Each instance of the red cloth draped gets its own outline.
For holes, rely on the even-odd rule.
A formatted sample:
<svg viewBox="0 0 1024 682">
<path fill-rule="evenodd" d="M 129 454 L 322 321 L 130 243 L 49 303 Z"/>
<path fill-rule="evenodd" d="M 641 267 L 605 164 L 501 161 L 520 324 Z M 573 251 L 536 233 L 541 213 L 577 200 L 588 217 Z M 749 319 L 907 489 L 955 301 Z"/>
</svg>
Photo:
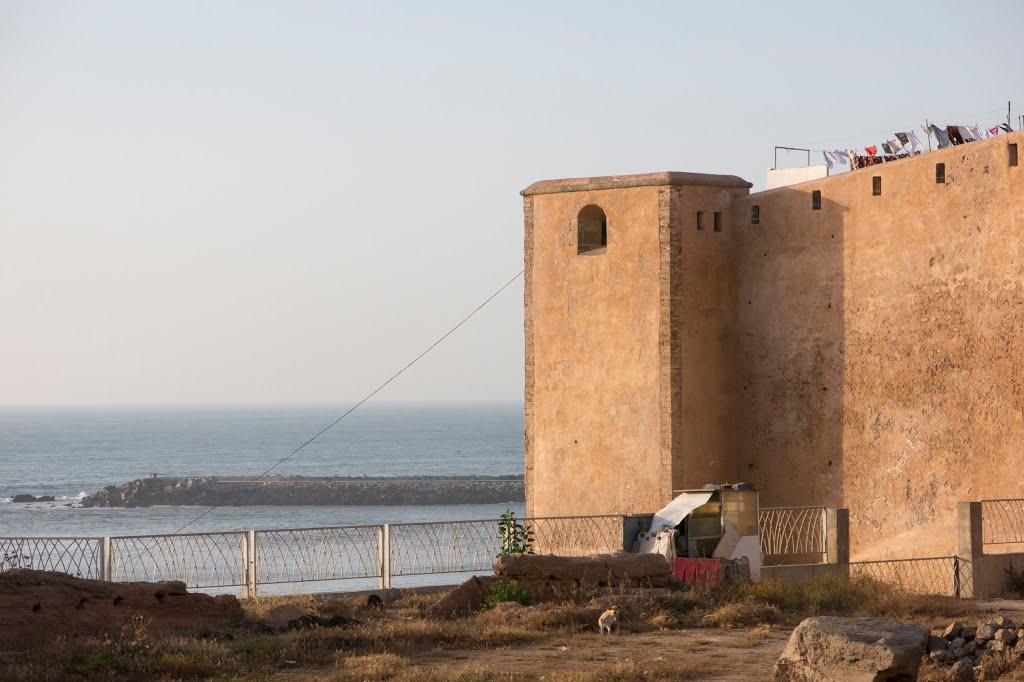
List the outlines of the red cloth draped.
<svg viewBox="0 0 1024 682">
<path fill-rule="evenodd" d="M 716 587 L 720 582 L 720 560 L 711 558 L 675 558 L 673 568 L 673 573 L 676 578 L 686 583 L 705 582 Z"/>
</svg>

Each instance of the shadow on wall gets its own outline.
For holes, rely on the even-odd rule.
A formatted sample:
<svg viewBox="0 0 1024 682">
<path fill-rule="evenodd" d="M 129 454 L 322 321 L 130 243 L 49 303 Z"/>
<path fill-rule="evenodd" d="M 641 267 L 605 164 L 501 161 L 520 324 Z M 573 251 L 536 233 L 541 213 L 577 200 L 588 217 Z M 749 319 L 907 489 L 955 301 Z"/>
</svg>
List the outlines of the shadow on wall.
<svg viewBox="0 0 1024 682">
<path fill-rule="evenodd" d="M 848 208 L 825 198 L 808 183 L 797 189 L 788 187 L 755 194 L 736 202 L 737 256 L 737 362 L 733 412 L 737 420 L 737 465 L 740 480 L 750 480 L 761 488 L 761 506 L 843 505 L 844 298 L 844 223 Z"/>
</svg>

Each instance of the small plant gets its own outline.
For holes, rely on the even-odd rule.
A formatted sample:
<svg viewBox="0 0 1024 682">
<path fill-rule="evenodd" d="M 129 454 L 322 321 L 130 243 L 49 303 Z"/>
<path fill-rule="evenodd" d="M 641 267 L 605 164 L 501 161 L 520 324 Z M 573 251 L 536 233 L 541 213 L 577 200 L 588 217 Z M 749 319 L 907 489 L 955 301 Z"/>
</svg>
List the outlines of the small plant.
<svg viewBox="0 0 1024 682">
<path fill-rule="evenodd" d="M 509 510 L 502 514 L 498 527 L 498 535 L 501 541 L 501 547 L 499 556 L 509 554 L 533 554 L 534 533 L 530 527 L 523 524 L 518 521 L 513 511 Z"/>
<path fill-rule="evenodd" d="M 483 596 L 483 601 L 486 608 L 494 608 L 497 604 L 505 602 L 517 602 L 525 606 L 529 604 L 532 598 L 531 592 L 525 587 L 514 581 L 505 582 L 495 582 Z"/>
<path fill-rule="evenodd" d="M 0 573 L 18 568 L 32 568 L 32 561 L 30 555 L 23 555 L 17 550 L 12 551 L 4 551 L 0 556 Z"/>
</svg>

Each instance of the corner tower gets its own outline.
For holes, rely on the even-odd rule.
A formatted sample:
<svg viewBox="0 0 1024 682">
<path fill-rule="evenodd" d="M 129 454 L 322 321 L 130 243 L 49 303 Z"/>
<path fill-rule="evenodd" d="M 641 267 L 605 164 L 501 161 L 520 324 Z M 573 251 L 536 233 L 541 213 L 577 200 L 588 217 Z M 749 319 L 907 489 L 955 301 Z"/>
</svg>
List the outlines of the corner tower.
<svg viewBox="0 0 1024 682">
<path fill-rule="evenodd" d="M 639 175 L 544 181 L 524 189 L 525 245 L 525 426 L 527 515 L 540 516 L 640 512 L 655 511 L 671 498 L 674 490 L 737 479 L 732 400 L 732 372 L 735 348 L 736 290 L 732 209 L 734 198 L 747 195 L 751 184 L 735 176 L 667 172 Z"/>
</svg>

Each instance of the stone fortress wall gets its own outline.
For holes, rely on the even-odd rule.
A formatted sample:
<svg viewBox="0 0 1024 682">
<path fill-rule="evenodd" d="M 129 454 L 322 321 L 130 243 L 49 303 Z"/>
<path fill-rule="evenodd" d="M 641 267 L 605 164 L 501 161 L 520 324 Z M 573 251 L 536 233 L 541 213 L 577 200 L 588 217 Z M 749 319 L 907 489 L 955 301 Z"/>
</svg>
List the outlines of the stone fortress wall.
<svg viewBox="0 0 1024 682">
<path fill-rule="evenodd" d="M 673 490 L 721 481 L 750 480 L 760 487 L 762 506 L 829 505 L 851 509 L 851 537 L 855 554 L 903 542 L 892 555 L 931 554 L 955 550 L 956 502 L 963 500 L 1024 496 L 1024 168 L 1010 165 L 1009 145 L 1024 146 L 1024 132 L 1012 134 L 752 195 L 739 177 L 676 173 L 543 182 L 526 189 L 526 489 L 528 514 L 559 515 L 652 511 L 671 498 Z M 601 252 L 577 254 L 576 215 L 584 205 L 598 204 L 607 214 L 607 245 Z M 944 182 L 937 182 L 937 164 L 943 164 Z"/>
</svg>

